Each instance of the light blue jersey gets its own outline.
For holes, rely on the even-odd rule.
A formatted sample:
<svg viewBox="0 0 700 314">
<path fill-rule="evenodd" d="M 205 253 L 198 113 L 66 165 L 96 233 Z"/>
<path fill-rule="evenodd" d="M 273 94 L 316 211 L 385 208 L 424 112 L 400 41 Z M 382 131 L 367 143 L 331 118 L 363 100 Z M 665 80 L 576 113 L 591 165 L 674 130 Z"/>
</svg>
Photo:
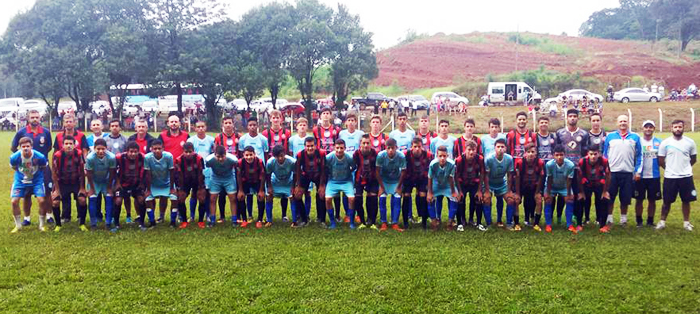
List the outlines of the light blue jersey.
<svg viewBox="0 0 700 314">
<path fill-rule="evenodd" d="M 150 171 L 151 177 L 151 187 L 169 188 L 170 184 L 170 171 L 174 169 L 174 162 L 172 154 L 164 151 L 161 158 L 158 160 L 152 152 L 145 155 L 144 162 L 144 170 Z"/>
<path fill-rule="evenodd" d="M 110 170 L 116 168 L 116 158 L 114 154 L 106 150 L 105 155 L 102 159 L 98 158 L 97 154 L 94 152 L 89 153 L 86 159 L 85 164 L 85 171 L 93 171 L 93 182 L 96 184 L 106 184 L 111 181 L 109 177 Z"/>
<path fill-rule="evenodd" d="M 220 162 L 216 159 L 216 155 L 214 154 L 209 155 L 205 160 L 206 167 L 211 169 L 211 180 L 216 181 L 235 181 L 236 177 L 235 176 L 236 165 L 238 164 L 238 160 L 236 156 L 227 153 L 224 161 Z"/>
<path fill-rule="evenodd" d="M 548 185 L 551 180 L 551 191 L 561 192 L 561 194 L 566 195 L 567 191 L 567 179 L 573 179 L 575 170 L 575 166 L 573 162 L 567 159 L 564 159 L 564 163 L 560 167 L 556 162 L 556 160 L 550 160 L 545 166 Z"/>
<path fill-rule="evenodd" d="M 105 133 L 103 133 L 99 136 L 98 137 L 93 134 L 86 136 L 86 142 L 89 148 L 89 152 L 94 152 L 94 143 L 96 139 L 100 138 L 104 138 L 108 135 Z"/>
<path fill-rule="evenodd" d="M 494 153 L 495 149 L 495 144 L 496 140 L 501 139 L 506 139 L 506 135 L 503 133 L 498 133 L 496 137 L 497 138 L 493 138 L 488 134 L 484 135 L 481 137 L 482 147 L 482 151 L 483 155 L 485 158 Z"/>
<path fill-rule="evenodd" d="M 396 151 L 394 158 L 390 158 L 386 150 L 379 152 L 376 158 L 376 166 L 379 170 L 379 173 L 383 182 L 391 184 L 398 183 L 402 172 L 406 167 L 406 159 L 404 154 L 400 151 Z"/>
<path fill-rule="evenodd" d="M 642 150 L 642 178 L 660 178 L 660 174 L 657 155 L 659 148 L 661 144 L 661 140 L 655 137 L 648 141 L 641 137 L 640 142 Z"/>
<path fill-rule="evenodd" d="M 267 138 L 262 135 L 263 134 L 258 133 L 255 137 L 252 137 L 248 134 L 243 135 L 239 140 L 238 145 L 238 150 L 242 152 L 247 146 L 251 146 L 254 148 L 256 156 L 261 160 L 265 160 L 265 153 L 269 152 L 269 147 L 268 143 Z"/>
<path fill-rule="evenodd" d="M 485 169 L 487 173 L 489 182 L 490 189 L 495 190 L 501 189 L 507 185 L 507 175 L 514 171 L 514 164 L 512 156 L 508 154 L 504 154 L 501 160 L 497 159 L 495 154 L 491 154 L 484 160 Z"/>
<path fill-rule="evenodd" d="M 454 159 L 453 152 L 454 144 L 456 140 L 453 136 L 449 136 L 445 139 L 443 139 L 439 136 L 431 139 L 430 150 L 434 157 L 437 158 L 437 149 L 441 146 L 446 146 L 447 150 L 447 155 L 448 159 Z"/>
<path fill-rule="evenodd" d="M 349 153 L 345 152 L 343 158 L 339 159 L 335 153 L 327 154 L 325 164 L 329 182 L 337 183 L 352 182 L 353 180 L 353 172 L 356 168 L 355 162 L 352 157 Z"/>
<path fill-rule="evenodd" d="M 399 151 L 405 154 L 411 148 L 412 142 L 415 136 L 415 131 L 408 129 L 402 133 L 399 129 L 394 129 L 389 135 L 390 138 L 396 140 Z M 451 142 L 454 143 L 454 140 Z M 452 149 L 448 149 L 448 151 Z"/>
<path fill-rule="evenodd" d="M 299 152 L 305 149 L 305 140 L 307 136 L 300 137 L 298 134 L 291 137 L 290 137 L 288 146 L 293 156 L 296 157 Z"/>
<path fill-rule="evenodd" d="M 206 159 L 209 155 L 213 153 L 214 147 L 214 139 L 212 136 L 206 135 L 204 139 L 200 139 L 197 135 L 193 135 L 188 138 L 187 142 L 192 143 L 194 147 L 194 151 L 204 159 Z"/>
<path fill-rule="evenodd" d="M 447 159 L 445 165 L 441 167 L 438 159 L 434 159 L 429 165 L 428 174 L 428 178 L 432 180 L 433 188 L 434 191 L 446 190 L 450 190 L 450 178 L 454 178 L 455 172 L 455 164 L 451 159 Z"/>
<path fill-rule="evenodd" d="M 32 156 L 28 158 L 24 158 L 21 153 L 21 149 L 10 156 L 10 166 L 16 168 L 14 179 L 14 183 L 17 188 L 25 186 L 30 186 L 39 184 L 43 185 L 44 179 L 44 172 L 39 169 L 47 166 L 47 160 L 45 156 L 36 150 L 32 150 Z"/>
<path fill-rule="evenodd" d="M 271 157 L 267 160 L 266 165 L 266 169 L 267 173 L 271 175 L 271 182 L 273 186 L 291 186 L 293 179 L 293 172 L 295 167 L 296 159 L 285 154 L 285 161 L 281 164 L 277 161 L 276 157 Z"/>
<path fill-rule="evenodd" d="M 345 140 L 346 152 L 353 154 L 357 149 L 359 151 L 361 138 L 364 134 L 364 132 L 360 130 L 355 130 L 352 134 L 347 130 L 342 130 L 339 134 L 339 138 Z"/>
</svg>

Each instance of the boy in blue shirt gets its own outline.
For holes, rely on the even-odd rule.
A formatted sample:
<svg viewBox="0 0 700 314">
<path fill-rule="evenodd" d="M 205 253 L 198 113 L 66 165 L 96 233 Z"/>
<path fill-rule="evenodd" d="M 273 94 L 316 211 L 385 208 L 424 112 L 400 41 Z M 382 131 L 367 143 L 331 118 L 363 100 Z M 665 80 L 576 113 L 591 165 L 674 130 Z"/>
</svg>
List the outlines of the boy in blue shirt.
<svg viewBox="0 0 700 314">
<path fill-rule="evenodd" d="M 102 196 L 104 196 L 105 206 L 105 225 L 108 230 L 111 229 L 113 204 L 112 199 L 113 182 L 116 178 L 116 158 L 114 154 L 108 151 L 106 141 L 102 138 L 97 138 L 94 143 L 94 151 L 90 153 L 86 159 L 85 167 L 88 184 L 88 192 L 90 220 L 91 227 L 96 227 L 99 219 L 98 214 L 101 210 L 98 200 Z M 81 225 L 82 230 L 85 225 Z"/>
<path fill-rule="evenodd" d="M 453 152 L 454 144 L 456 140 L 453 136 L 449 135 L 449 121 L 445 120 L 441 120 L 439 123 L 438 136 L 431 140 L 430 148 L 432 155 L 436 156 L 437 149 L 441 146 L 445 146 L 448 154 L 446 158 L 453 160 L 454 158 Z"/>
<path fill-rule="evenodd" d="M 207 128 L 206 122 L 202 120 L 196 122 L 195 127 L 196 134 L 188 138 L 187 142 L 190 143 L 194 146 L 194 152 L 204 160 L 213 153 L 215 140 L 212 136 L 206 134 Z M 193 221 L 195 216 L 195 210 L 197 206 L 197 197 L 190 197 L 190 221 Z M 206 194 L 206 190 L 205 189 L 204 202 L 200 202 L 200 215 L 209 211 L 209 198 Z M 205 168 L 202 175 L 206 178 L 211 175 L 211 171 Z"/>
<path fill-rule="evenodd" d="M 442 198 L 448 197 L 449 214 L 450 220 L 453 220 L 457 209 L 456 202 L 459 194 L 455 186 L 455 165 L 453 161 L 447 158 L 448 154 L 446 146 L 442 145 L 437 148 L 437 157 L 430 163 L 428 173 L 428 190 L 427 194 L 428 210 L 433 230 L 438 230 L 440 225 L 442 202 Z"/>
<path fill-rule="evenodd" d="M 398 128 L 392 131 L 389 135 L 389 137 L 395 140 L 398 150 L 405 155 L 411 148 L 412 144 L 412 141 L 415 136 L 415 131 L 407 129 L 407 117 L 406 113 L 402 111 L 397 114 L 397 120 Z"/>
<path fill-rule="evenodd" d="M 546 224 L 545 231 L 551 234 L 552 228 L 553 200 L 555 196 L 559 196 L 564 197 L 566 202 L 565 213 L 568 230 L 575 234 L 577 231 L 573 224 L 573 217 L 574 195 L 572 191 L 572 179 L 574 178 L 575 166 L 573 162 L 565 158 L 565 148 L 561 145 L 557 145 L 554 149 L 553 159 L 546 164 L 546 174 L 545 203 L 545 216 Z"/>
<path fill-rule="evenodd" d="M 344 140 L 346 144 L 346 149 L 345 151 L 351 155 L 354 155 L 354 152 L 360 149 L 361 138 L 365 133 L 361 130 L 356 130 L 357 122 L 357 117 L 353 114 L 349 114 L 346 118 L 346 125 L 347 129 L 339 131 L 339 138 Z M 347 196 L 343 195 L 342 200 L 343 206 L 346 210 L 346 214 L 345 221 L 347 224 L 349 222 L 349 218 L 347 214 L 348 204 L 348 200 Z M 355 221 L 356 223 L 360 223 L 359 216 L 356 216 Z"/>
<path fill-rule="evenodd" d="M 507 221 L 509 224 L 515 210 L 513 192 L 514 188 L 514 161 L 511 155 L 506 153 L 507 148 L 505 139 L 500 138 L 495 141 L 494 148 L 494 153 L 485 158 L 484 164 L 488 181 L 488 189 L 486 189 L 483 198 L 483 212 L 487 229 L 491 224 L 492 219 L 491 214 L 491 192 L 496 197 L 497 203 L 497 226 L 503 227 L 502 217 L 504 199 L 507 203 L 507 210 L 506 208 Z"/>
<path fill-rule="evenodd" d="M 482 154 L 485 159 L 495 152 L 495 142 L 499 139 L 505 139 L 506 138 L 505 134 L 500 132 L 501 130 L 501 122 L 498 118 L 493 118 L 489 120 L 489 133 L 481 137 L 482 149 L 483 150 Z"/>
<path fill-rule="evenodd" d="M 211 172 L 207 182 L 210 194 L 209 199 L 209 227 L 213 227 L 217 223 L 216 216 L 217 201 L 220 193 L 226 193 L 231 204 L 232 224 L 234 227 L 238 224 L 236 195 L 237 189 L 237 173 L 236 175 L 238 160 L 235 156 L 227 152 L 226 148 L 222 144 L 215 147 L 214 154 L 207 157 L 205 161 L 205 165 Z M 241 220 L 241 227 L 246 227 L 248 223 L 247 220 Z M 203 223 L 199 221 L 199 227 L 203 229 Z"/>
<path fill-rule="evenodd" d="M 289 201 L 293 194 L 293 173 L 296 161 L 293 157 L 287 155 L 284 146 L 278 145 L 272 149 L 272 157 L 270 157 L 266 163 L 267 200 L 266 201 L 266 211 L 269 221 L 273 221 L 273 203 L 274 197 L 279 197 L 283 213 L 286 212 Z M 292 227 L 297 227 L 297 209 L 294 201 L 291 205 L 292 217 Z"/>
<path fill-rule="evenodd" d="M 376 176 L 379 188 L 378 195 L 391 196 L 391 228 L 399 232 L 404 231 L 398 225 L 398 221 L 401 210 L 401 190 L 404 172 L 406 165 L 405 155 L 398 150 L 396 140 L 390 137 L 386 142 L 386 149 L 379 153 L 376 158 Z M 380 230 L 383 231 L 387 230 L 387 214 L 386 201 L 379 204 L 380 215 L 382 223 Z M 407 215 L 407 211 L 404 216 L 404 227 L 408 227 Z"/>
<path fill-rule="evenodd" d="M 635 189 L 634 196 L 636 200 L 635 208 L 636 210 L 636 219 L 637 227 L 643 227 L 643 204 L 645 197 L 648 201 L 647 210 L 647 226 L 654 227 L 654 217 L 656 209 L 656 202 L 661 199 L 661 189 L 660 174 L 657 153 L 662 140 L 654 137 L 655 125 L 654 121 L 648 120 L 643 122 L 643 137 L 639 138 L 642 150 L 642 171 L 641 178 L 635 182 Z"/>
<path fill-rule="evenodd" d="M 336 229 L 336 222 L 333 218 L 333 198 L 339 196 L 341 192 L 348 196 L 349 203 L 349 209 L 348 209 L 350 228 L 355 230 L 354 212 L 353 208 L 354 204 L 354 197 L 355 193 L 353 183 L 353 173 L 356 168 L 355 162 L 352 156 L 345 151 L 345 142 L 341 139 L 335 140 L 335 153 L 327 154 L 325 163 L 327 178 L 325 193 L 325 200 L 327 212 L 331 218 L 329 229 Z"/>
<path fill-rule="evenodd" d="M 308 121 L 306 118 L 301 117 L 296 121 L 297 134 L 291 137 L 288 145 L 293 157 L 297 157 L 299 153 L 305 149 L 305 141 L 307 137 Z M 303 202 L 305 211 L 306 219 L 309 216 L 311 207 L 311 198 L 310 189 L 304 193 L 304 200 Z M 300 216 L 296 218 L 305 218 Z M 302 214 L 299 211 L 298 214 Z"/>
<path fill-rule="evenodd" d="M 154 210 L 156 198 L 160 201 L 160 215 L 159 222 L 163 222 L 163 218 L 167 204 L 167 199 L 171 200 L 171 227 L 176 227 L 177 213 L 177 201 L 176 192 L 174 187 L 175 177 L 175 172 L 173 155 L 163 150 L 163 142 L 159 139 L 154 139 L 151 143 L 151 152 L 144 157 L 144 164 L 145 180 L 149 183 L 145 192 L 146 212 L 149 218 L 150 223 L 150 227 L 154 227 L 156 222 Z"/>
<path fill-rule="evenodd" d="M 269 148 L 268 139 L 263 135 L 258 133 L 258 122 L 255 117 L 251 117 L 247 122 L 248 133 L 242 136 L 239 140 L 238 144 L 238 148 L 239 152 L 243 152 L 246 147 L 250 146 L 254 148 L 254 152 L 257 157 L 261 160 L 266 160 L 269 152 Z"/>
<path fill-rule="evenodd" d="M 44 155 L 33 149 L 33 140 L 28 137 L 23 137 L 18 142 L 21 149 L 10 156 L 10 164 L 15 172 L 14 180 L 11 192 L 12 210 L 15 223 L 15 227 L 10 233 L 17 233 L 22 227 L 22 219 L 19 206 L 20 199 L 24 198 L 26 195 L 33 194 L 41 205 L 45 200 L 44 169 L 47 165 L 47 160 Z M 45 220 L 45 215 L 40 215 L 40 230 L 44 231 L 43 221 Z"/>
</svg>

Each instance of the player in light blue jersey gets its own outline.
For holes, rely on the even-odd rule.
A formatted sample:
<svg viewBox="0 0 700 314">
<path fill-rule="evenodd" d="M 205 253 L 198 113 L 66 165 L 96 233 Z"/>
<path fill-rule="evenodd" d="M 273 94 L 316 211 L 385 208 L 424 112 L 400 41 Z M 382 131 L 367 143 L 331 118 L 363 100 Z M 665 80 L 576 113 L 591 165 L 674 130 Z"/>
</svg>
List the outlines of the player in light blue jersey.
<svg viewBox="0 0 700 314">
<path fill-rule="evenodd" d="M 407 117 L 406 113 L 402 111 L 398 113 L 397 118 L 397 122 L 398 128 L 392 131 L 389 135 L 389 137 L 395 140 L 397 145 L 398 150 L 405 155 L 411 148 L 412 144 L 412 141 L 415 136 L 415 131 L 407 129 Z"/>
<path fill-rule="evenodd" d="M 635 182 L 635 188 L 634 197 L 636 201 L 635 207 L 636 211 L 636 219 L 637 227 L 643 227 L 643 203 L 645 198 L 648 202 L 647 207 L 647 218 L 646 222 L 647 226 L 654 227 L 654 219 L 656 208 L 656 202 L 662 198 L 661 191 L 661 187 L 660 172 L 657 155 L 659 148 L 661 144 L 661 140 L 654 136 L 655 124 L 653 120 L 647 120 L 643 122 L 643 135 L 640 139 L 642 151 L 642 171 L 641 178 Z"/>
<path fill-rule="evenodd" d="M 290 199 L 293 195 L 293 188 L 294 170 L 296 163 L 296 159 L 286 154 L 284 146 L 278 145 L 272 148 L 272 156 L 267 160 L 265 168 L 266 170 L 267 196 L 266 207 L 266 214 L 269 220 L 272 221 L 273 213 L 272 214 L 274 197 L 279 197 L 282 210 L 285 213 Z M 296 227 L 297 217 L 297 210 L 295 202 L 291 202 L 292 222 L 292 227 Z"/>
<path fill-rule="evenodd" d="M 441 223 L 441 218 L 442 202 L 444 198 L 448 198 L 449 219 L 453 222 L 457 208 L 457 199 L 459 196 L 457 188 L 455 186 L 455 165 L 453 161 L 448 158 L 448 149 L 444 145 L 437 148 L 437 157 L 430 163 L 428 171 L 428 190 L 427 194 L 428 210 L 433 230 L 438 230 Z M 451 230 L 451 224 L 447 226 Z"/>
<path fill-rule="evenodd" d="M 47 160 L 45 156 L 39 152 L 33 149 L 33 140 L 28 137 L 23 137 L 18 141 L 20 150 L 12 154 L 10 158 L 10 165 L 15 172 L 14 181 L 12 185 L 11 194 L 12 210 L 15 224 L 15 228 L 12 229 L 11 233 L 18 233 L 22 228 L 22 219 L 19 206 L 20 200 L 30 193 L 34 195 L 40 205 L 45 201 L 44 168 L 47 167 Z M 45 216 L 43 216 L 43 221 L 40 216 L 40 230 L 42 229 Z M 41 210 L 40 208 L 40 215 L 45 215 Z"/>
<path fill-rule="evenodd" d="M 361 139 L 364 134 L 363 130 L 357 130 L 357 117 L 353 114 L 349 114 L 346 118 L 345 122 L 347 128 L 339 132 L 339 138 L 344 140 L 346 144 L 346 152 L 350 154 L 350 155 L 354 155 L 354 152 L 360 149 L 360 145 Z M 346 222 L 349 222 L 349 215 L 347 215 L 348 203 L 348 198 L 343 194 L 342 200 L 343 206 L 346 210 Z M 356 216 L 356 223 L 360 223 L 359 216 Z"/>
<path fill-rule="evenodd" d="M 565 158 L 565 148 L 561 145 L 557 145 L 554 149 L 553 159 L 548 162 L 545 167 L 546 171 L 545 204 L 545 217 L 546 223 L 545 232 L 552 233 L 552 219 L 554 200 L 554 196 L 559 196 L 564 197 L 566 202 L 565 209 L 565 213 L 568 230 L 575 234 L 577 231 L 573 224 L 573 218 L 574 196 L 572 188 L 575 166 L 573 162 Z"/>
<path fill-rule="evenodd" d="M 406 168 L 406 162 L 405 155 L 398 150 L 397 144 L 395 139 L 391 138 L 386 141 L 386 149 L 380 152 L 376 158 L 376 176 L 379 188 L 378 193 L 387 197 L 391 197 L 391 228 L 399 232 L 403 231 L 398 224 L 399 217 L 401 210 L 402 181 L 404 176 L 404 171 Z M 387 213 L 386 202 L 380 202 L 379 206 L 380 216 L 382 224 L 380 230 L 386 230 L 387 218 Z M 408 226 L 407 213 L 404 214 L 404 227 Z"/>
<path fill-rule="evenodd" d="M 258 122 L 255 117 L 251 117 L 247 122 L 248 133 L 244 135 L 239 139 L 238 146 L 238 151 L 243 152 L 245 148 L 249 146 L 253 147 L 256 155 L 260 160 L 266 160 L 269 152 L 269 146 L 267 138 L 261 134 L 258 133 Z"/>
<path fill-rule="evenodd" d="M 449 121 L 445 120 L 441 120 L 439 123 L 438 136 L 432 139 L 430 145 L 430 149 L 432 154 L 436 157 L 437 149 L 441 146 L 445 146 L 447 150 L 448 155 L 447 156 L 448 159 L 454 159 L 453 151 L 454 147 L 454 144 L 456 140 L 453 136 L 449 135 Z"/>
<path fill-rule="evenodd" d="M 173 212 L 177 217 L 177 198 L 174 184 L 175 180 L 175 172 L 173 155 L 163 150 L 163 142 L 159 139 L 154 139 L 151 143 L 151 152 L 144 157 L 144 168 L 146 181 L 150 183 L 145 193 L 146 211 L 150 221 L 150 227 L 154 227 L 156 222 L 154 211 L 156 198 L 159 200 L 160 214 L 158 221 L 160 223 L 164 221 L 164 216 L 167 205 L 167 200 L 171 199 L 171 218 Z M 176 227 L 176 221 L 171 219 L 170 227 Z"/>
<path fill-rule="evenodd" d="M 502 217 L 504 200 L 507 204 L 506 213 L 507 223 L 510 224 L 515 212 L 514 181 L 513 179 L 515 174 L 514 161 L 511 155 L 505 153 L 507 148 L 505 139 L 499 139 L 495 141 L 494 149 L 494 153 L 485 158 L 484 164 L 488 181 L 488 186 L 484 194 L 483 207 L 483 214 L 488 228 L 491 224 L 492 219 L 491 214 L 491 193 L 497 198 L 497 226 L 503 226 Z"/>
<path fill-rule="evenodd" d="M 219 194 L 224 193 L 227 195 L 231 208 L 232 224 L 234 227 L 238 224 L 237 179 L 237 168 L 238 160 L 236 156 L 229 154 L 223 144 L 215 147 L 214 153 L 205 159 L 205 165 L 211 172 L 209 179 L 205 184 L 208 188 L 210 193 L 209 200 L 209 221 L 208 226 L 212 227 L 217 223 L 216 216 L 217 201 L 219 198 Z M 247 220 L 241 220 L 241 226 L 246 227 L 248 223 Z"/>
<path fill-rule="evenodd" d="M 498 118 L 493 118 L 489 120 L 489 133 L 481 137 L 482 151 L 484 158 L 486 158 L 490 155 L 494 153 L 494 149 L 496 140 L 501 139 L 506 139 L 506 135 L 504 133 L 500 133 L 501 129 L 501 122 Z"/>
<path fill-rule="evenodd" d="M 296 126 L 297 134 L 290 137 L 288 146 L 293 157 L 297 157 L 299 153 L 305 149 L 305 143 L 307 136 L 308 125 L 308 121 L 305 117 L 301 117 L 297 119 Z M 304 192 L 304 200 L 303 202 L 306 216 L 304 217 L 309 217 L 311 206 L 311 196 L 310 192 L 313 188 L 313 186 L 310 186 L 308 191 Z M 302 218 L 300 212 L 299 215 L 298 219 Z"/>
<path fill-rule="evenodd" d="M 97 138 L 94 144 L 94 151 L 89 154 L 86 159 L 85 167 L 88 184 L 88 191 L 90 222 L 92 228 L 97 227 L 98 217 L 97 213 L 101 210 L 99 206 L 98 199 L 104 195 L 105 207 L 105 225 L 108 230 L 111 229 L 113 204 L 112 197 L 113 183 L 116 177 L 116 159 L 115 155 L 108 151 L 106 141 L 102 138 Z"/>
<path fill-rule="evenodd" d="M 86 136 L 87 145 L 89 149 L 89 152 L 94 152 L 95 142 L 98 139 L 103 138 L 107 135 L 103 132 L 103 124 L 101 120 L 100 119 L 96 119 L 91 121 L 90 128 L 93 133 L 92 135 Z"/>
<path fill-rule="evenodd" d="M 325 199 L 327 212 L 331 218 L 329 229 L 336 229 L 336 222 L 333 215 L 334 211 L 333 202 L 333 198 L 340 195 L 341 192 L 347 196 L 349 201 L 349 207 L 348 212 L 350 228 L 355 230 L 354 212 L 353 208 L 354 202 L 354 196 L 353 173 L 356 169 L 356 165 L 352 156 L 345 151 L 345 142 L 341 139 L 335 140 L 335 152 L 326 155 L 325 168 L 326 166 L 327 181 L 325 191 Z"/>
<path fill-rule="evenodd" d="M 194 152 L 204 159 L 205 159 L 214 152 L 214 138 L 211 136 L 206 134 L 207 130 L 207 126 L 205 121 L 199 120 L 195 126 L 196 135 L 189 137 L 187 141 L 193 144 L 194 148 Z"/>
</svg>

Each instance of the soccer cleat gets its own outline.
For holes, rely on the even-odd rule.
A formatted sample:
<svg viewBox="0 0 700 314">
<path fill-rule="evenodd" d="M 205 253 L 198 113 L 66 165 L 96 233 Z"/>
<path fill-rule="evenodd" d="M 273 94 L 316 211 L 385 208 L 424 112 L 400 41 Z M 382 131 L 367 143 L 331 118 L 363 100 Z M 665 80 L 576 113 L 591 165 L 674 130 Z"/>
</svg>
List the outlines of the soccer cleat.
<svg viewBox="0 0 700 314">
<path fill-rule="evenodd" d="M 251 217 L 247 219 L 247 222 L 250 223 L 254 222 L 254 219 Z"/>
<path fill-rule="evenodd" d="M 29 226 L 31 225 L 31 221 L 30 220 L 24 219 L 22 223 L 23 228 L 25 226 Z"/>
<path fill-rule="evenodd" d="M 515 224 L 512 230 L 513 231 L 521 231 L 522 229 L 520 225 L 519 224 Z"/>
<path fill-rule="evenodd" d="M 488 228 L 480 224 L 477 227 L 477 229 L 480 231 L 484 231 L 482 232 L 488 231 Z"/>
<path fill-rule="evenodd" d="M 433 231 L 438 231 L 440 228 L 440 224 L 439 220 L 436 219 L 431 221 L 431 227 Z"/>
<path fill-rule="evenodd" d="M 545 230 L 545 232 L 550 233 L 552 233 L 552 229 L 551 225 L 546 225 Z"/>
<path fill-rule="evenodd" d="M 43 226 L 41 226 L 38 228 L 40 232 L 45 232 L 46 230 L 47 229 Z"/>
<path fill-rule="evenodd" d="M 118 232 L 119 228 L 117 227 L 113 227 L 115 228 L 111 228 L 110 231 L 110 232 L 114 233 Z"/>
<path fill-rule="evenodd" d="M 11 231 L 10 233 L 15 234 L 13 233 L 18 233 L 21 229 L 21 227 L 14 227 Z"/>
<path fill-rule="evenodd" d="M 658 230 L 660 230 L 665 229 L 666 225 L 665 226 L 665 221 L 659 221 L 659 223 L 657 224 L 655 229 Z"/>
<path fill-rule="evenodd" d="M 694 228 L 694 226 L 688 222 L 684 222 L 684 226 L 683 228 L 688 231 L 692 232 Z"/>
<path fill-rule="evenodd" d="M 334 223 L 332 223 L 328 225 L 327 229 L 335 230 L 337 227 L 338 226 Z"/>
<path fill-rule="evenodd" d="M 69 223 L 71 220 L 67 218 L 62 218 L 61 220 L 63 225 L 64 224 Z"/>
<path fill-rule="evenodd" d="M 200 229 L 204 229 L 206 226 L 204 222 L 198 222 L 197 225 Z"/>
<path fill-rule="evenodd" d="M 453 224 L 450 222 L 449 222 L 446 227 L 447 232 L 448 231 L 452 231 L 453 229 Z"/>
<path fill-rule="evenodd" d="M 538 225 L 534 225 L 533 227 L 533 231 L 534 230 L 538 232 L 541 232 L 542 230 L 540 226 Z"/>
<path fill-rule="evenodd" d="M 422 222 L 422 217 L 417 217 L 413 219 L 414 223 L 417 224 L 421 224 Z"/>
<path fill-rule="evenodd" d="M 62 227 L 61 226 L 57 226 L 54 228 L 54 232 L 60 232 L 60 231 Z"/>
<path fill-rule="evenodd" d="M 263 223 L 261 221 L 257 221 L 259 222 L 256 222 L 255 227 L 256 228 L 260 229 L 261 228 L 263 227 Z"/>
<path fill-rule="evenodd" d="M 573 234 L 577 234 L 577 229 L 572 225 L 568 227 L 567 230 L 573 233 Z"/>
<path fill-rule="evenodd" d="M 47 217 L 47 223 L 51 224 L 55 224 L 55 219 L 53 217 L 49 217 L 48 219 Z"/>
<path fill-rule="evenodd" d="M 222 218 L 219 219 L 215 222 L 219 223 L 223 223 L 226 221 Z"/>
<path fill-rule="evenodd" d="M 285 216 L 282 218 L 283 223 L 284 222 L 289 222 L 289 218 Z"/>
<path fill-rule="evenodd" d="M 386 223 L 382 223 L 382 224 L 379 230 L 381 231 L 385 231 L 389 228 L 387 228 L 387 224 Z"/>
<path fill-rule="evenodd" d="M 126 223 L 129 224 L 133 223 L 132 218 L 128 216 L 126 218 Z"/>
<path fill-rule="evenodd" d="M 374 224 L 373 224 L 368 227 L 372 230 L 373 230 L 377 231 L 378 229 L 376 225 Z"/>
<path fill-rule="evenodd" d="M 88 227 L 83 224 L 84 225 L 80 225 L 80 230 L 84 232 L 85 232 L 89 231 Z"/>
<path fill-rule="evenodd" d="M 529 226 L 530 224 L 530 222 L 526 220 L 525 219 L 524 224 L 525 226 Z"/>
<path fill-rule="evenodd" d="M 245 221 L 242 221 L 240 225 L 242 228 L 246 228 L 248 226 L 249 222 L 244 220 Z"/>
<path fill-rule="evenodd" d="M 610 230 L 609 226 L 606 225 L 604 226 L 603 227 L 599 229 L 600 233 L 609 233 L 610 231 Z"/>
<path fill-rule="evenodd" d="M 302 221 L 303 222 L 299 222 L 298 225 L 298 227 L 301 228 L 305 227 L 309 224 L 308 223 L 307 221 L 306 223 Z"/>
<path fill-rule="evenodd" d="M 586 225 L 591 223 L 590 220 L 591 219 L 587 219 L 584 221 L 584 225 L 585 223 Z"/>
<path fill-rule="evenodd" d="M 464 232 L 464 226 L 460 224 L 461 225 L 458 225 L 456 230 L 459 232 Z"/>
<path fill-rule="evenodd" d="M 265 221 L 264 226 L 266 228 L 268 228 L 272 226 L 272 222 L 268 222 L 270 221 L 266 222 Z"/>
<path fill-rule="evenodd" d="M 354 223 L 350 223 L 349 227 L 351 230 L 355 230 L 356 229 L 356 225 Z"/>
<path fill-rule="evenodd" d="M 576 231 L 577 233 L 583 231 L 583 227 L 580 225 L 576 227 Z"/>
<path fill-rule="evenodd" d="M 164 222 L 164 218 L 163 217 L 159 217 L 156 221 L 156 223 L 157 223 L 159 224 Z"/>
<path fill-rule="evenodd" d="M 139 229 L 143 232 L 147 231 L 148 229 L 148 228 L 142 225 L 138 227 L 140 228 Z"/>
<path fill-rule="evenodd" d="M 403 232 L 404 230 L 400 228 L 398 224 L 393 224 L 391 228 L 396 231 L 399 232 Z"/>
<path fill-rule="evenodd" d="M 354 220 L 356 224 L 361 224 L 361 220 L 360 220 L 359 216 L 355 216 L 355 219 Z"/>
<path fill-rule="evenodd" d="M 169 225 L 170 228 L 177 228 L 176 222 L 174 221 L 172 221 Z"/>
<path fill-rule="evenodd" d="M 497 227 L 504 227 L 504 226 L 503 222 L 499 222 L 501 221 L 497 222 Z"/>
<path fill-rule="evenodd" d="M 657 226 L 653 223 L 647 223 L 646 226 L 649 227 L 654 228 Z"/>
<path fill-rule="evenodd" d="M 184 221 L 180 223 L 179 228 L 180 229 L 184 229 L 188 227 L 188 222 Z"/>
<path fill-rule="evenodd" d="M 295 222 L 294 222 L 289 226 L 292 228 L 297 228 L 299 227 L 297 223 Z"/>
<path fill-rule="evenodd" d="M 562 217 L 560 216 L 558 216 L 557 219 L 557 225 L 561 225 L 562 221 Z"/>
<path fill-rule="evenodd" d="M 346 223 L 350 223 L 350 218 L 349 216 L 345 216 L 343 222 Z"/>
<path fill-rule="evenodd" d="M 367 226 L 364 224 L 359 224 L 357 228 L 359 230 L 365 229 Z"/>
</svg>

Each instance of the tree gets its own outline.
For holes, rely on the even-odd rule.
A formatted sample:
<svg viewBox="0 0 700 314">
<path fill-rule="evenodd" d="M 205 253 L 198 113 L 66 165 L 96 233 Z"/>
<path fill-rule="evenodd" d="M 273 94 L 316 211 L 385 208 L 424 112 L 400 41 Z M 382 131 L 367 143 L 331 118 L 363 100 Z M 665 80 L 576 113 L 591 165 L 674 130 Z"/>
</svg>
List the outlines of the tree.
<svg viewBox="0 0 700 314">
<path fill-rule="evenodd" d="M 685 51 L 689 43 L 694 39 L 700 35 L 700 19 L 696 18 L 700 15 L 700 1 L 694 0 L 659 0 L 652 6 L 652 10 L 656 13 L 657 18 L 663 23 L 659 26 L 665 30 L 664 35 L 669 38 L 679 39 L 681 42 L 681 51 Z"/>
</svg>

